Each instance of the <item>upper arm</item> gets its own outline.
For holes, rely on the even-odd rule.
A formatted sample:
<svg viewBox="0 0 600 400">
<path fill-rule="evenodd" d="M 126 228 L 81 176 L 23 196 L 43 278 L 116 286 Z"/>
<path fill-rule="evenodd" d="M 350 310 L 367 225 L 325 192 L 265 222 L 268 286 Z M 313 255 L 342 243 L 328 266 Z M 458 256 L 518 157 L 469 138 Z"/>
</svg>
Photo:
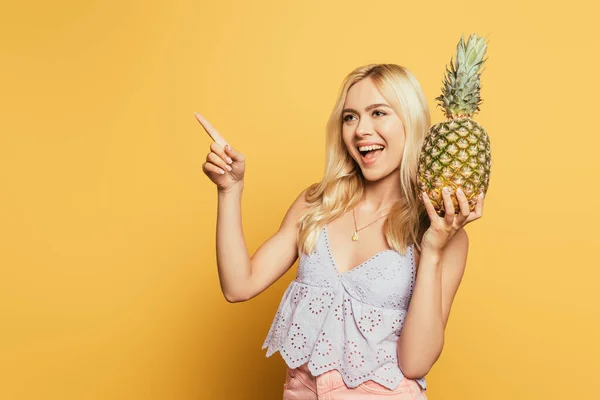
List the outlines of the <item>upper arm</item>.
<svg viewBox="0 0 600 400">
<path fill-rule="evenodd" d="M 251 261 L 251 273 L 246 286 L 247 291 L 244 296 L 244 300 L 248 300 L 256 296 L 265 290 L 291 268 L 298 258 L 297 235 L 297 223 L 302 214 L 306 211 L 307 207 L 305 195 L 308 188 L 302 191 L 288 209 L 278 230 L 257 249 L 250 259 Z"/>
<path fill-rule="evenodd" d="M 442 273 L 442 310 L 444 327 L 446 327 L 452 303 L 457 292 L 465 270 L 469 243 L 466 231 L 462 228 L 455 234 L 446 246 L 442 255 L 441 263 Z"/>
</svg>

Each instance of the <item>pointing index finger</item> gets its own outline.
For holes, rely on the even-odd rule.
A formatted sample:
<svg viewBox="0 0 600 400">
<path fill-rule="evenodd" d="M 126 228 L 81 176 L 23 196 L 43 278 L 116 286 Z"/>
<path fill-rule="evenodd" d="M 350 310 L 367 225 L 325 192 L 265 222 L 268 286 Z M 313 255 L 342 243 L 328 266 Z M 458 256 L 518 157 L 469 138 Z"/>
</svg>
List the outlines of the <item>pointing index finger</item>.
<svg viewBox="0 0 600 400">
<path fill-rule="evenodd" d="M 210 123 L 207 119 L 197 112 L 194 112 L 195 117 L 200 123 L 211 138 L 222 146 L 224 147 L 228 143 Z"/>
</svg>

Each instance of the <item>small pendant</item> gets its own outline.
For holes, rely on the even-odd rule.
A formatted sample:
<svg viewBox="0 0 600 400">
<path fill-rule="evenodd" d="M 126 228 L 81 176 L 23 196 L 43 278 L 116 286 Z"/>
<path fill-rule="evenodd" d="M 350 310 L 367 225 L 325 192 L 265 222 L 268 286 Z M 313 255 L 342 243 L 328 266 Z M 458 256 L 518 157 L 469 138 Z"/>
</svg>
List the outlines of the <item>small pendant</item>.
<svg viewBox="0 0 600 400">
<path fill-rule="evenodd" d="M 358 239 L 358 232 L 355 231 L 352 237 L 353 242 L 354 241 L 357 241 Z"/>
</svg>

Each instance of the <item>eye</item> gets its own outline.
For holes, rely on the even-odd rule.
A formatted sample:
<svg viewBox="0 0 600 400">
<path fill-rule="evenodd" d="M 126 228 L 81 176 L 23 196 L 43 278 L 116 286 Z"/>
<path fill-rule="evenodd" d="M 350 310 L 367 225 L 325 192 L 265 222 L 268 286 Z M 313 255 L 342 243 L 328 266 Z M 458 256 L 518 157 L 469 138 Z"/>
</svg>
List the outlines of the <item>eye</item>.
<svg viewBox="0 0 600 400">
<path fill-rule="evenodd" d="M 345 122 L 349 121 L 348 118 L 349 117 L 353 117 L 353 115 L 351 114 L 349 114 L 343 117 L 343 121 Z M 374 112 L 373 110 L 373 114 L 378 113 L 383 114 L 381 115 L 386 115 L 386 113 L 379 110 L 375 110 Z"/>
</svg>

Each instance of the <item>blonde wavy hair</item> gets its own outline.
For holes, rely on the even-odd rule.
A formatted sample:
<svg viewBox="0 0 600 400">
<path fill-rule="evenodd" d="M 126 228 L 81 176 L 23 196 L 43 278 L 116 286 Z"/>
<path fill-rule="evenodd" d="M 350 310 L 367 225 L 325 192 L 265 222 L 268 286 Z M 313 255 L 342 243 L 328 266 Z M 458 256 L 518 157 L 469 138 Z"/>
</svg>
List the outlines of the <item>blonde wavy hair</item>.
<svg viewBox="0 0 600 400">
<path fill-rule="evenodd" d="M 384 222 L 384 232 L 388 246 L 404 255 L 408 245 L 413 244 L 421 251 L 420 242 L 423 234 L 429 225 L 429 218 L 424 207 L 417 194 L 417 173 L 418 159 L 425 136 L 430 126 L 430 117 L 428 105 L 419 83 L 410 71 L 400 65 L 392 64 L 371 64 L 357 68 L 349 73 L 343 81 L 334 107 L 326 126 L 326 163 L 324 175 L 321 181 L 310 186 L 306 192 L 307 209 L 298 221 L 298 249 L 307 254 L 313 253 L 320 232 L 326 224 L 355 207 L 362 197 L 364 188 L 364 178 L 359 166 L 349 153 L 342 139 L 343 109 L 350 87 L 368 76 L 400 118 L 405 128 L 406 138 L 400 169 L 400 181 L 403 197 L 394 204 Z"/>
</svg>

